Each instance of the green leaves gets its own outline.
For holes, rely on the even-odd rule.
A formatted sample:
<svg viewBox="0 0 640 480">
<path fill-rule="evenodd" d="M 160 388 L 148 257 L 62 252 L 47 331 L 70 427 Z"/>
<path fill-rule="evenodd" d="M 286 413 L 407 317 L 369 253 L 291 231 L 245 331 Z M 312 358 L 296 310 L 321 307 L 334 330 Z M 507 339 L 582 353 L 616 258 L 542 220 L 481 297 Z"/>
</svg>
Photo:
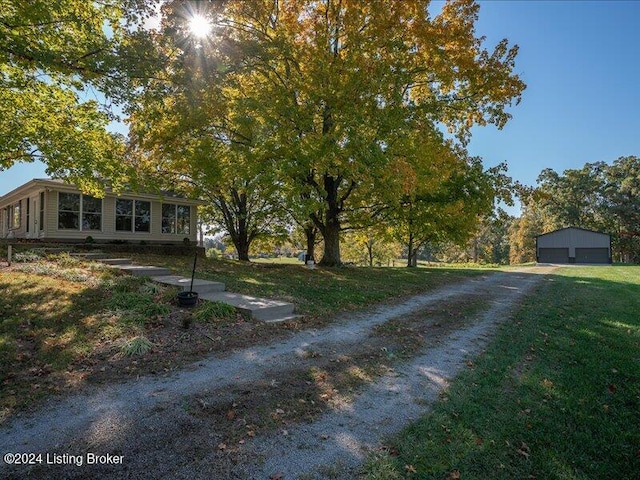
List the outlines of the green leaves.
<svg viewBox="0 0 640 480">
<path fill-rule="evenodd" d="M 107 181 L 116 191 L 127 181 L 130 171 L 123 163 L 124 145 L 122 137 L 107 132 L 106 127 L 112 117 L 111 106 L 106 96 L 123 99 L 130 84 L 124 80 L 128 71 L 123 65 L 136 63 L 122 57 L 120 49 L 131 44 L 133 23 L 141 19 L 137 16 L 146 10 L 141 0 L 108 0 L 101 2 L 87 2 L 83 0 L 65 0 L 52 3 L 39 0 L 24 2 L 0 0 L 0 145 L 0 169 L 8 168 L 16 162 L 42 160 L 47 164 L 49 175 L 67 178 L 87 193 L 98 194 L 104 190 Z"/>
</svg>

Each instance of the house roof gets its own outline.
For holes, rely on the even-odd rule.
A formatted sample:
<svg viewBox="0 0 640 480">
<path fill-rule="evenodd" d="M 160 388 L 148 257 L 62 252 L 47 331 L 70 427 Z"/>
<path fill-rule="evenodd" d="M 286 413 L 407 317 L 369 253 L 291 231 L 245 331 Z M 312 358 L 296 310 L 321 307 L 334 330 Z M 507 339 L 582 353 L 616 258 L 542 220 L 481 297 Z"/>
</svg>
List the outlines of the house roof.
<svg viewBox="0 0 640 480">
<path fill-rule="evenodd" d="M 0 197 L 0 207 L 8 204 L 17 199 L 32 188 L 47 188 L 59 190 L 80 191 L 73 185 L 68 183 L 61 179 L 41 178 L 33 179 Z M 141 192 L 125 191 L 119 194 L 112 192 L 110 188 L 106 186 L 105 191 L 105 195 L 122 196 L 130 196 L 148 199 L 162 199 L 179 200 L 187 203 L 196 204 L 205 204 L 202 201 L 189 199 L 174 192 L 166 191 L 160 191 L 160 193 Z"/>
<path fill-rule="evenodd" d="M 578 230 L 594 234 L 609 236 L 608 237 L 611 235 L 605 233 L 591 230 L 579 227 L 566 227 L 564 228 L 558 229 L 553 231 L 538 235 L 535 237 L 540 237 L 552 234 L 566 230 Z"/>
</svg>

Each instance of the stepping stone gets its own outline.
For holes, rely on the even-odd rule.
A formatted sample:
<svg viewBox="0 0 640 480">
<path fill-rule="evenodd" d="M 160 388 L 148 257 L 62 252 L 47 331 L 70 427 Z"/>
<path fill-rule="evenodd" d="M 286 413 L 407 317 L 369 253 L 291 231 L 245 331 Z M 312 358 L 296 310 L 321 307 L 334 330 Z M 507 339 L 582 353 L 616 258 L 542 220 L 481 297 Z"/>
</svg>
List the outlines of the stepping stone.
<svg viewBox="0 0 640 480">
<path fill-rule="evenodd" d="M 162 276 L 168 276 L 171 272 L 169 269 L 161 267 L 151 266 L 129 265 L 115 265 L 115 267 L 125 272 L 130 273 L 137 276 L 147 276 L 151 277 Z"/>
<path fill-rule="evenodd" d="M 200 295 L 200 298 L 211 301 L 215 301 L 225 303 L 233 306 L 241 312 L 249 315 L 253 318 L 264 321 L 271 322 L 280 321 L 293 318 L 294 305 L 290 303 L 274 300 L 258 298 L 245 295 L 227 292 L 213 292 Z"/>
<path fill-rule="evenodd" d="M 99 259 L 96 261 L 109 265 L 130 265 L 132 262 L 132 260 L 128 258 L 107 258 L 103 259 Z"/>
<path fill-rule="evenodd" d="M 225 289 L 225 283 L 199 279 L 195 278 L 193 281 L 193 290 L 201 295 L 202 294 L 212 292 L 223 292 Z M 174 275 L 169 275 L 167 276 L 157 276 L 153 278 L 154 281 L 163 284 L 182 287 L 184 291 L 188 291 L 191 283 L 191 278 Z"/>
</svg>

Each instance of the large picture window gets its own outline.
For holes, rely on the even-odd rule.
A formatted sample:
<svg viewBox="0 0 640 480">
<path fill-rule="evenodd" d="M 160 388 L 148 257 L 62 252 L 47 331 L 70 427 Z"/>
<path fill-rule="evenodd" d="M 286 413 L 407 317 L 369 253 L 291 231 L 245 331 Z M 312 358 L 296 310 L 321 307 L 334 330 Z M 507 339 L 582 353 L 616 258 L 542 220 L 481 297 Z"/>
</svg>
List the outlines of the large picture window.
<svg viewBox="0 0 640 480">
<path fill-rule="evenodd" d="M 171 204 L 162 204 L 162 233 L 179 234 L 183 234 L 188 235 L 190 232 L 190 206 Z"/>
<path fill-rule="evenodd" d="M 58 229 L 68 229 L 94 231 L 102 229 L 102 200 L 91 196 L 72 193 L 68 193 L 58 192 Z"/>
<path fill-rule="evenodd" d="M 116 199 L 116 231 L 139 232 L 150 232 L 151 207 L 151 203 L 146 201 L 123 199 Z"/>
</svg>

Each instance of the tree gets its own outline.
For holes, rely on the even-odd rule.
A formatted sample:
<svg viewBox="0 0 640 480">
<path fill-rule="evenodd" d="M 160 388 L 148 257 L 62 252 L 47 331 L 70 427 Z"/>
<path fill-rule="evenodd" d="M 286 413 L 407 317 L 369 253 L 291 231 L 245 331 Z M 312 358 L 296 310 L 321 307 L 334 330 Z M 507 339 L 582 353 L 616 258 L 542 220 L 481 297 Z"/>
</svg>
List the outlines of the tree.
<svg viewBox="0 0 640 480">
<path fill-rule="evenodd" d="M 633 156 L 619 157 L 605 171 L 606 181 L 603 194 L 605 198 L 607 212 L 609 212 L 613 221 L 612 232 L 614 236 L 613 240 L 614 246 L 618 251 L 621 261 L 640 263 L 640 158 Z"/>
<path fill-rule="evenodd" d="M 567 169 L 561 175 L 549 168 L 543 170 L 537 180 L 539 186 L 536 193 L 537 200 L 549 216 L 555 219 L 557 228 L 568 227 L 578 227 L 599 230 L 606 229 L 607 217 L 604 211 L 603 195 L 604 185 L 604 173 L 607 167 L 602 161 L 595 163 L 587 163 L 582 169 Z"/>
<path fill-rule="evenodd" d="M 403 150 L 416 153 L 408 157 L 416 159 L 413 165 L 404 164 L 409 171 L 397 176 L 403 181 L 402 193 L 392 205 L 388 220 L 396 239 L 402 243 L 407 252 L 407 267 L 416 267 L 419 250 L 429 245 L 433 247 L 448 242 L 463 244 L 473 235 L 482 217 L 491 213 L 497 192 L 496 178 L 502 178 L 497 174 L 504 166 L 484 172 L 480 158 L 469 157 L 464 149 L 449 142 L 444 142 L 438 134 L 429 139 L 422 135 L 413 141 L 404 143 Z"/>
<path fill-rule="evenodd" d="M 0 0 L 0 139 L 0 169 L 5 169 L 17 162 L 28 162 L 39 159 L 46 163 L 48 174 L 58 177 L 67 177 L 85 191 L 99 194 L 103 191 L 105 178 L 116 191 L 123 186 L 129 172 L 123 165 L 123 137 L 107 132 L 106 126 L 113 117 L 111 101 L 124 101 L 129 91 L 128 79 L 142 71 L 145 64 L 140 53 L 146 37 L 136 29 L 148 14 L 151 2 L 140 0 L 105 0 L 98 2 L 79 0 L 64 0 L 55 2 Z"/>
<path fill-rule="evenodd" d="M 223 67 L 204 50 L 199 40 L 191 38 L 186 25 L 195 8 L 196 3 L 170 2 L 164 5 L 162 31 L 153 38 L 156 58 L 165 59 L 156 65 L 156 75 L 142 85 L 130 119 L 130 150 L 138 170 L 146 175 L 149 183 L 159 189 L 169 188 L 206 201 L 210 208 L 204 207 L 211 220 L 224 228 L 236 249 L 239 260 L 248 261 L 251 244 L 258 237 L 284 234 L 286 230 L 281 190 L 282 182 L 278 179 L 274 155 L 265 142 L 270 135 L 270 126 L 254 113 L 243 87 L 231 73 L 236 67 L 230 61 Z M 234 48 L 221 42 L 220 48 Z M 235 62 L 242 62 L 242 57 L 236 57 Z M 215 4 L 203 6 L 215 8 Z"/>
<path fill-rule="evenodd" d="M 380 210 L 379 197 L 388 187 L 382 180 L 394 161 L 393 145 L 409 134 L 414 134 L 420 129 L 435 130 L 443 124 L 462 142 L 468 140 L 472 126 L 492 123 L 501 128 L 510 117 L 505 108 L 519 99 L 525 85 L 513 72 L 517 48 L 502 40 L 490 54 L 473 32 L 479 6 L 470 0 L 449 1 L 438 16 L 431 18 L 428 12 L 429 0 L 407 0 L 402 2 L 339 0 L 274 2 L 265 0 L 226 1 L 216 13 L 218 40 L 223 43 L 209 58 L 209 64 L 230 65 L 221 81 L 228 95 L 237 97 L 252 108 L 253 115 L 272 128 L 267 143 L 276 155 L 282 181 L 299 192 L 298 198 L 308 198 L 307 214 L 324 239 L 323 265 L 340 265 L 340 231 L 367 225 Z"/>
<path fill-rule="evenodd" d="M 343 254 L 346 261 L 352 263 L 359 265 L 365 265 L 371 267 L 375 266 L 392 265 L 400 256 L 402 252 L 402 248 L 400 244 L 394 240 L 387 227 L 380 224 L 376 226 L 345 233 L 343 240 L 344 246 L 344 250 Z"/>
</svg>

